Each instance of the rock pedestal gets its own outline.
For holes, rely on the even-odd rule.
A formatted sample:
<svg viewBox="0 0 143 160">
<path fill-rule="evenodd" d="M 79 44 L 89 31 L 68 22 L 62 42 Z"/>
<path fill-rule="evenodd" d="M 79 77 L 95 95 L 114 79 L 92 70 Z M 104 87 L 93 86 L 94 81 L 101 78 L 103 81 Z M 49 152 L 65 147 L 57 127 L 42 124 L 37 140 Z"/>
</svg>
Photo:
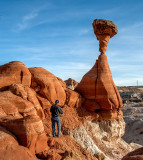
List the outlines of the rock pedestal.
<svg viewBox="0 0 143 160">
<path fill-rule="evenodd" d="M 78 85 L 75 90 L 79 92 L 85 99 L 84 106 L 87 110 L 96 112 L 97 113 L 102 115 L 100 116 L 104 119 L 116 118 L 118 114 L 121 114 L 121 111 L 119 109 L 122 105 L 122 101 L 116 86 L 115 85 L 113 81 L 111 72 L 109 66 L 106 54 L 107 46 L 109 39 L 113 37 L 117 32 L 117 28 L 115 24 L 111 21 L 103 20 L 96 19 L 93 23 L 94 32 L 96 36 L 99 41 L 99 50 L 101 53 L 96 61 L 95 65 L 92 67 L 90 71 L 85 74 L 81 81 Z"/>
</svg>

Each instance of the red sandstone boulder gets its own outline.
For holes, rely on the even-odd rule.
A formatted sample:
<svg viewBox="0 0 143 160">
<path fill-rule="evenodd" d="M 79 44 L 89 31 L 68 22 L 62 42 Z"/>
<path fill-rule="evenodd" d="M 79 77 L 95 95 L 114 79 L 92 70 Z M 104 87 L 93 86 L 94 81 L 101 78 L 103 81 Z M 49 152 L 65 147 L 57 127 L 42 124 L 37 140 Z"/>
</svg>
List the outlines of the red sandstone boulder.
<svg viewBox="0 0 143 160">
<path fill-rule="evenodd" d="M 66 105 L 67 105 L 71 107 L 77 107 L 77 108 L 81 106 L 81 102 L 82 102 L 80 94 L 76 92 L 69 89 L 66 89 Z"/>
<path fill-rule="evenodd" d="M 39 95 L 37 95 L 37 97 L 42 108 L 46 119 L 48 118 L 50 121 L 51 115 L 50 109 L 52 105 L 47 99 L 42 97 Z"/>
<path fill-rule="evenodd" d="M 143 160 L 143 147 L 138 149 L 136 149 L 135 151 L 128 153 L 124 158 L 123 156 L 122 160 Z"/>
<path fill-rule="evenodd" d="M 15 119 L 15 118 L 11 116 L 8 116 L 0 119 L 0 123 L 16 136 L 20 143 L 22 145 L 28 148 L 34 154 L 39 153 L 48 149 L 47 143 L 47 139 L 46 135 L 44 131 L 44 127 L 42 122 L 38 116 L 29 116 L 19 119 Z"/>
<path fill-rule="evenodd" d="M 32 109 L 36 111 L 38 116 L 43 120 L 45 117 L 44 113 L 40 104 L 36 96 L 36 95 L 35 91 L 30 88 L 26 86 L 24 86 L 20 84 L 14 84 L 10 86 L 9 90 L 14 94 L 18 96 L 19 96 L 25 100 L 26 103 L 27 101 L 31 103 L 32 104 L 34 108 L 35 109 Z"/>
<path fill-rule="evenodd" d="M 48 101 L 52 104 L 54 104 L 56 99 L 58 99 L 60 103 L 58 104 L 62 106 L 65 104 L 66 96 L 63 86 L 59 80 L 51 73 L 47 71 L 47 70 L 40 67 L 36 67 L 34 68 L 29 68 L 30 71 L 32 75 L 32 83 L 31 87 L 38 93 L 45 98 L 49 100 Z"/>
<path fill-rule="evenodd" d="M 33 155 L 32 154 L 29 150 L 29 149 L 26 148 L 22 146 L 18 145 L 8 145 L 2 153 L 0 150 L 0 160 L 37 160 L 37 158 Z"/>
<path fill-rule="evenodd" d="M 31 74 L 26 66 L 21 62 L 17 61 L 13 61 L 13 62 L 8 63 L 4 65 L 1 65 L 0 68 L 0 90 L 2 90 L 6 89 L 9 85 L 17 83 L 18 84 L 22 84 L 26 86 L 29 86 L 30 88 L 31 80 Z"/>
<path fill-rule="evenodd" d="M 19 145 L 17 140 L 15 136 L 5 128 L 1 126 L 0 127 L 0 152 L 3 152 L 8 145 Z"/>
<path fill-rule="evenodd" d="M 43 124 L 41 120 L 45 118 L 43 111 L 37 98 L 36 95 L 35 91 L 26 86 L 24 86 L 20 84 L 14 84 L 9 87 L 10 91 L 6 91 L 0 92 L 0 103 L 1 107 L 0 114 L 0 124 L 4 126 L 16 136 L 21 144 L 26 147 L 30 149 L 30 150 L 33 154 L 38 153 L 39 153 L 48 149 L 47 142 L 47 138 L 45 133 Z"/>
<path fill-rule="evenodd" d="M 66 84 L 61 78 L 57 77 L 57 78 L 61 84 L 64 89 L 66 89 Z"/>
<path fill-rule="evenodd" d="M 26 116 L 30 114 L 31 115 L 37 115 L 36 110 L 34 110 L 34 106 L 30 102 L 25 100 L 20 97 L 13 94 L 12 92 L 8 91 L 2 91 L 4 92 L 0 92 L 0 99 L 1 113 L 1 117 L 8 116 L 12 116 L 16 118 L 23 118 L 21 117 Z"/>
<path fill-rule="evenodd" d="M 0 160 L 18 160 L 16 159 L 23 160 L 36 160 L 36 157 L 32 155 L 30 151 L 26 148 L 22 146 L 19 145 L 17 140 L 15 136 L 4 128 L 0 126 Z"/>
</svg>

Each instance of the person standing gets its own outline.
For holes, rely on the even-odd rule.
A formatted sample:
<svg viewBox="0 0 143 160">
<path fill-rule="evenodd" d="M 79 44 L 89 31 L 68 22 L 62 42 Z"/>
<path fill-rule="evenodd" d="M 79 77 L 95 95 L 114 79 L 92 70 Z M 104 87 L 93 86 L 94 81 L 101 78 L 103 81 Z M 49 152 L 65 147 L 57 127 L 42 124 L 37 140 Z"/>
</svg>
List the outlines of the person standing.
<svg viewBox="0 0 143 160">
<path fill-rule="evenodd" d="M 61 129 L 60 114 L 63 114 L 63 111 L 61 107 L 59 105 L 58 107 L 59 101 L 60 100 L 56 100 L 54 105 L 51 106 L 50 111 L 52 115 L 51 122 L 52 120 L 52 129 L 53 137 L 55 137 L 56 136 L 55 131 L 55 123 L 57 123 L 58 131 L 58 138 L 60 135 Z"/>
</svg>

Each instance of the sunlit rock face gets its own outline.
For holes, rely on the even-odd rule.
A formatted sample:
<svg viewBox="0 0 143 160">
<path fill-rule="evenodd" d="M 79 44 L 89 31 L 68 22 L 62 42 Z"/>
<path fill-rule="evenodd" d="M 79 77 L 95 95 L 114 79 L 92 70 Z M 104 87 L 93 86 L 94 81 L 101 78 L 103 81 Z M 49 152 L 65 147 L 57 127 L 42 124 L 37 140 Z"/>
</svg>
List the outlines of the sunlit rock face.
<svg viewBox="0 0 143 160">
<path fill-rule="evenodd" d="M 45 69 L 40 67 L 36 67 L 32 68 L 29 68 L 30 71 L 32 75 L 32 82 L 31 87 L 38 93 L 43 97 L 47 99 L 53 104 L 54 104 L 56 99 L 59 99 L 60 105 L 64 106 L 63 105 L 65 104 L 66 96 L 64 89 L 64 88 L 61 84 L 61 83 L 53 74 L 49 72 Z"/>
<path fill-rule="evenodd" d="M 120 114 L 122 114 L 121 110 L 120 112 L 120 107 L 122 107 L 122 101 L 116 86 L 115 85 L 112 76 L 110 68 L 108 62 L 106 54 L 107 45 L 110 38 L 112 38 L 117 32 L 117 28 L 115 24 L 111 21 L 103 20 L 96 19 L 93 23 L 93 26 L 94 32 L 96 36 L 99 41 L 99 50 L 101 53 L 96 61 L 95 65 L 91 68 L 91 70 L 84 75 L 81 81 L 78 85 L 75 90 L 79 92 L 85 99 L 84 106 L 87 110 L 94 111 L 101 114 L 102 119 L 106 119 L 115 118 Z"/>
<path fill-rule="evenodd" d="M 19 145 L 17 140 L 15 136 L 3 127 L 0 126 L 0 145 L 1 143 L 0 148 L 0 159 L 3 160 L 17 160 L 15 159 L 24 160 L 36 160 L 36 157 L 32 155 L 32 154 L 28 149 L 24 147 Z"/>
<path fill-rule="evenodd" d="M 28 69 L 22 62 L 18 61 L 13 61 L 11 62 L 0 66 L 0 91 L 3 90 L 7 89 L 8 86 L 12 84 L 22 84 L 26 86 L 30 87 L 31 83 L 31 74 Z"/>
</svg>

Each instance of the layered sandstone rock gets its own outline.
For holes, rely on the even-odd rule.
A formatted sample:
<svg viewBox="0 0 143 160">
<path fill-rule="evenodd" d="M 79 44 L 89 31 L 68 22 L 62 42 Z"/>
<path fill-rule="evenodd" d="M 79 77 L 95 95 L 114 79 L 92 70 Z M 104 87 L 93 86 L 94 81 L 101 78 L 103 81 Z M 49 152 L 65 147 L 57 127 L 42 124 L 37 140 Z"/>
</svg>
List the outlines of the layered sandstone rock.
<svg viewBox="0 0 143 160">
<path fill-rule="evenodd" d="M 78 82 L 71 78 L 70 78 L 66 80 L 65 81 L 67 88 L 74 90 L 75 88 L 78 84 Z"/>
<path fill-rule="evenodd" d="M 5 90 L 9 85 L 17 83 L 18 84 L 22 84 L 26 86 L 29 86 L 30 88 L 31 82 L 31 74 L 26 66 L 21 62 L 17 61 L 14 61 L 7 64 L 3 65 L 0 66 L 0 90 Z"/>
<path fill-rule="evenodd" d="M 71 107 L 77 107 L 75 108 L 81 107 L 82 99 L 82 98 L 79 93 L 76 92 L 69 89 L 66 89 L 66 105 L 70 106 Z"/>
<path fill-rule="evenodd" d="M 80 145 L 91 153 L 96 157 L 98 157 L 98 159 L 111 160 L 121 160 L 122 157 L 129 152 L 133 150 L 133 148 L 136 148 L 136 146 L 132 146 L 128 144 L 123 140 L 120 138 L 123 136 L 125 129 L 125 123 L 122 116 L 119 116 L 118 119 L 113 119 L 98 121 L 100 120 L 87 120 L 85 124 L 76 129 L 77 130 L 72 131 L 71 135 Z"/>
<path fill-rule="evenodd" d="M 58 80 L 54 75 L 43 68 L 37 67 L 33 68 L 31 68 L 29 69 L 32 75 L 32 82 L 31 87 L 38 93 L 45 98 L 49 100 L 48 101 L 52 104 L 54 104 L 56 99 L 58 99 L 60 103 L 61 107 L 62 106 L 65 104 L 66 96 L 64 89 L 65 88 L 61 85 L 61 81 Z"/>
<path fill-rule="evenodd" d="M 27 86 L 23 86 L 22 84 L 11 84 L 13 85 L 9 86 L 9 90 L 0 92 L 0 124 L 6 128 L 16 136 L 21 145 L 22 145 L 28 148 L 33 154 L 37 154 L 48 149 L 47 143 L 47 139 L 42 121 L 45 117 L 44 113 L 36 96 L 36 94 L 32 89 Z"/>
<path fill-rule="evenodd" d="M 30 88 L 26 86 L 24 86 L 20 84 L 14 84 L 10 86 L 9 90 L 14 94 L 20 97 L 26 101 L 24 102 L 29 102 L 33 107 L 34 108 L 30 110 L 35 111 L 36 111 L 36 115 L 37 115 L 43 120 L 45 117 L 44 113 L 40 104 L 37 98 L 37 96 L 35 92 Z"/>
<path fill-rule="evenodd" d="M 107 47 L 108 42 L 110 38 L 114 36 L 117 32 L 117 28 L 115 24 L 113 22 L 104 20 L 94 20 L 93 25 L 94 31 L 99 41 L 99 49 L 101 53 L 96 61 L 95 65 L 92 67 L 90 71 L 85 74 L 81 81 L 78 85 L 75 90 L 79 92 L 86 100 L 85 101 L 84 106 L 87 110 L 94 111 L 100 114 L 104 120 L 105 119 L 116 118 L 118 114 L 122 114 L 120 110 L 119 109 L 122 105 L 122 101 L 116 86 L 115 85 L 113 81 L 111 72 L 109 66 L 106 54 L 105 54 Z"/>
<path fill-rule="evenodd" d="M 101 53 L 102 54 L 106 53 L 108 43 L 110 38 L 111 38 L 118 32 L 117 27 L 113 22 L 108 20 L 97 19 L 95 20 L 94 21 L 92 25 L 93 25 L 94 32 L 97 38 L 98 41 L 99 39 L 99 50 Z"/>
<path fill-rule="evenodd" d="M 0 123 L 15 135 L 19 141 L 21 145 L 25 146 L 25 147 L 29 148 L 30 151 L 34 154 L 35 154 L 39 153 L 48 149 L 47 143 L 47 138 L 44 131 L 44 127 L 42 122 L 38 116 L 28 116 L 23 118 L 17 119 L 16 119 L 12 117 L 8 116 L 0 119 Z"/>
<path fill-rule="evenodd" d="M 17 140 L 15 136 L 7 130 L 4 128 L 0 126 L 0 159 L 3 160 L 17 160 L 15 159 L 24 160 L 36 160 L 36 157 L 32 155 L 30 151 L 26 148 L 22 146 L 19 145 Z"/>
</svg>

